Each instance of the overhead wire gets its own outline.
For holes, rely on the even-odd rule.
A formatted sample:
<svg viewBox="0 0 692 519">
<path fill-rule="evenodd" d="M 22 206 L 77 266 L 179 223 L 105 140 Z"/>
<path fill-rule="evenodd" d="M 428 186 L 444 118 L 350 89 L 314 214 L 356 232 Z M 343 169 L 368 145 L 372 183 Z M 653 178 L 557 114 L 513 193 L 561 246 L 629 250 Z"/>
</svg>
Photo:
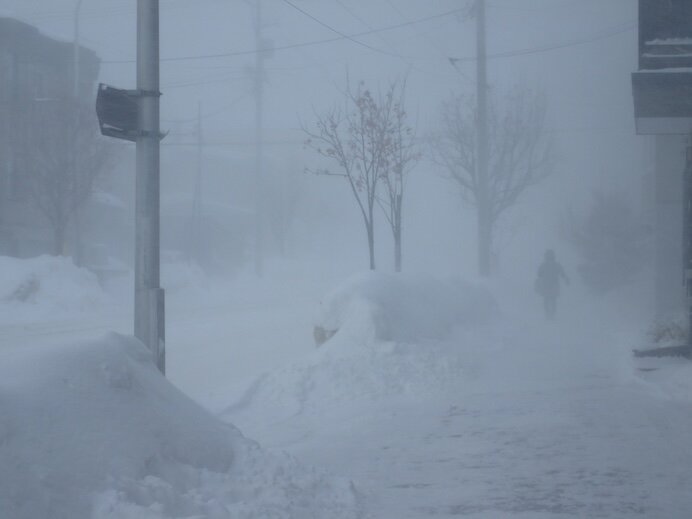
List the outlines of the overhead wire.
<svg viewBox="0 0 692 519">
<path fill-rule="evenodd" d="M 444 12 L 401 23 L 378 28 L 344 36 L 338 36 L 336 37 L 271 47 L 260 50 L 256 49 L 218 53 L 171 57 L 164 57 L 159 60 L 163 62 L 188 61 L 190 60 L 209 59 L 240 56 L 253 55 L 259 52 L 279 51 L 325 44 L 343 40 L 350 38 L 355 38 L 387 31 L 395 30 L 409 26 L 427 22 L 433 20 L 443 18 L 464 11 L 464 9 L 455 9 Z M 101 64 L 124 64 L 135 63 L 136 59 L 129 59 L 125 60 L 103 60 Z"/>
<path fill-rule="evenodd" d="M 251 93 L 247 92 L 239 96 L 238 96 L 229 103 L 209 112 L 204 113 L 200 116 L 196 116 L 187 118 L 175 119 L 170 119 L 164 118 L 161 122 L 183 124 L 195 122 L 200 119 L 205 120 L 218 115 L 232 108 L 241 101 L 249 97 Z"/>
<path fill-rule="evenodd" d="M 312 15 L 289 0 L 281 0 L 286 4 L 290 6 L 310 19 L 340 36 L 350 41 L 373 51 L 391 56 L 400 57 L 400 56 L 385 50 L 375 47 L 355 39 L 355 38 L 340 31 Z"/>
<path fill-rule="evenodd" d="M 488 54 L 486 59 L 496 59 L 507 58 L 526 55 L 538 54 L 560 49 L 582 45 L 610 38 L 631 31 L 636 27 L 636 23 L 631 23 L 627 22 L 606 30 L 601 34 L 589 38 L 573 40 L 559 44 L 546 45 L 511 51 L 507 51 Z M 467 56 L 458 58 L 452 57 L 448 58 L 452 63 L 471 62 L 478 60 L 476 56 Z"/>
</svg>

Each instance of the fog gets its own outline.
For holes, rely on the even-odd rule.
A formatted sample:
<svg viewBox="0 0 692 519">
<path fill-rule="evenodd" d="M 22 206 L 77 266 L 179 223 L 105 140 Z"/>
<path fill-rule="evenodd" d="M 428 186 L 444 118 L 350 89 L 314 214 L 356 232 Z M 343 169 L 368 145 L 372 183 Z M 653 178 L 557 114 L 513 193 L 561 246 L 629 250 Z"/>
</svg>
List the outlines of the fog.
<svg viewBox="0 0 692 519">
<path fill-rule="evenodd" d="M 466 7 L 454 3 L 384 2 L 341 4 L 308 3 L 300 6 L 321 21 L 339 20 L 338 32 L 353 34 L 404 24 L 442 13 L 458 12 L 362 37 L 364 45 L 342 38 L 284 2 L 269 2 L 263 8 L 262 36 L 276 49 L 265 59 L 264 108 L 264 146 L 267 175 L 294 175 L 299 186 L 304 241 L 287 245 L 295 252 L 308 249 L 347 251 L 363 248 L 361 223 L 347 188 L 336 179 L 312 177 L 298 174 L 319 164 L 319 158 L 302 147 L 306 137 L 300 126 L 313 124 L 316 114 L 342 102 L 348 82 L 365 81 L 369 88 L 382 89 L 393 80 L 407 78 L 406 107 L 421 142 L 440 125 L 441 102 L 458 93 L 473 94 L 475 87 L 475 24 Z M 501 269 L 512 277 L 531 270 L 545 248 L 560 239 L 553 223 L 567 204 L 581 210 L 595 189 L 615 189 L 639 199 L 647 166 L 647 146 L 633 133 L 629 73 L 636 68 L 636 3 L 626 0 L 605 3 L 592 1 L 576 5 L 566 2 L 491 2 L 488 7 L 488 76 L 491 91 L 500 95 L 515 85 L 544 90 L 548 99 L 547 131 L 555 135 L 558 158 L 550 179 L 526 194 L 506 220 L 526 221 L 520 225 L 504 223 L 510 236 L 500 246 L 508 249 Z M 254 8 L 250 3 L 211 1 L 193 4 L 174 0 L 161 4 L 161 129 L 169 133 L 162 145 L 162 196 L 193 192 L 196 169 L 198 107 L 202 111 L 204 201 L 237 206 L 250 195 L 253 164 L 254 112 L 253 88 Z M 475 255 L 467 250 L 475 238 L 473 214 L 423 148 L 423 158 L 412 173 L 406 198 L 404 252 L 410 268 L 454 273 L 474 272 Z M 135 87 L 135 8 L 127 2 L 86 1 L 80 11 L 80 40 L 102 59 L 99 81 L 122 88 Z M 73 2 L 3 2 L 3 14 L 28 21 L 47 35 L 70 41 L 73 37 Z M 379 231 L 383 266 L 389 262 L 386 230 Z M 112 176 L 125 177 L 133 167 L 128 164 Z M 471 58 L 452 65 L 448 58 Z M 123 163 L 134 150 L 123 151 Z M 320 211 L 320 222 L 308 216 Z M 337 233 L 330 221 L 339 222 Z"/>
<path fill-rule="evenodd" d="M 692 388 L 688 359 L 634 359 L 631 350 L 687 344 L 682 277 L 682 173 L 685 167 L 685 136 L 636 135 L 631 74 L 639 69 L 638 1 L 630 0 L 485 0 L 488 115 L 487 183 L 483 185 L 477 83 L 477 8 L 467 0 L 160 0 L 161 286 L 166 292 L 166 379 L 161 378 L 132 332 L 135 265 L 135 143 L 99 136 L 95 105 L 99 83 L 126 90 L 136 88 L 136 0 L 0 0 L 0 23 L 10 18 L 37 29 L 47 48 L 63 49 L 53 64 L 36 65 L 19 50 L 18 36 L 0 34 L 0 112 L 3 118 L 0 206 L 0 350 L 9 382 L 0 391 L 32 396 L 26 408 L 18 396 L 0 427 L 0 465 L 40 467 L 33 471 L 0 469 L 0 517 L 317 517 L 688 517 L 692 507 L 686 487 L 692 477 L 686 435 Z M 69 104 L 74 42 L 82 47 L 77 100 Z M 400 201 L 401 272 L 396 272 L 396 233 L 387 211 Z M 392 99 L 384 137 L 365 142 Z M 369 144 L 382 153 L 368 162 Z"/>
</svg>

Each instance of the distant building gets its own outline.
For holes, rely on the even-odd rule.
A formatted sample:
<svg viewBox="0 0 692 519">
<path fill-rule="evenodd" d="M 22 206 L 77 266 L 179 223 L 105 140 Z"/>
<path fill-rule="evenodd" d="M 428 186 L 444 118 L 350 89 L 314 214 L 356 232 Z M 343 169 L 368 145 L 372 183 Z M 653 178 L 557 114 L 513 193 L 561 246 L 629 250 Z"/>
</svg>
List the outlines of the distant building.
<svg viewBox="0 0 692 519">
<path fill-rule="evenodd" d="M 685 285 L 692 296 L 692 202 L 692 156 L 689 139 L 692 135 L 692 2 L 688 0 L 639 0 L 639 70 L 632 74 L 635 122 L 638 135 L 655 135 L 656 277 L 656 305 L 659 318 L 678 317 L 685 308 Z"/>
<path fill-rule="evenodd" d="M 48 225 L 30 203 L 24 167 L 26 160 L 23 154 L 27 148 L 21 139 L 26 139 L 27 132 L 18 132 L 26 123 L 27 117 L 39 103 L 53 103 L 71 99 L 74 94 L 74 48 L 72 42 L 60 41 L 41 34 L 35 27 L 11 18 L 0 18 L 0 254 L 26 257 L 51 251 Z M 92 91 L 99 72 L 100 60 L 92 50 L 79 47 L 79 74 L 78 83 L 79 95 L 85 103 L 92 104 L 93 100 Z"/>
</svg>

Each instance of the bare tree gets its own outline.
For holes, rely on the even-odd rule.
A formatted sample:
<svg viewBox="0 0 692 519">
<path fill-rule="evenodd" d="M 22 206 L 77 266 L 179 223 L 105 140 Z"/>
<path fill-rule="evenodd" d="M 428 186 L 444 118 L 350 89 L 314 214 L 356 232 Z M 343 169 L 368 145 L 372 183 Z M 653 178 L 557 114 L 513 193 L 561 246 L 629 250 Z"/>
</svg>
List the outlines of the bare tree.
<svg viewBox="0 0 692 519">
<path fill-rule="evenodd" d="M 479 178 L 477 164 L 476 102 L 473 98 L 458 95 L 442 105 L 441 130 L 430 140 L 434 160 L 443 166 L 450 178 L 460 186 L 462 197 L 476 206 L 478 238 L 479 256 L 489 262 L 492 255 L 493 235 L 499 219 L 508 210 L 515 205 L 524 192 L 544 179 L 549 175 L 553 160 L 553 141 L 546 131 L 546 100 L 542 93 L 519 88 L 509 93 L 501 107 L 494 99 L 488 105 L 488 162 L 487 179 Z M 479 273 L 491 272 L 491 264 L 479 264 Z"/>
<path fill-rule="evenodd" d="M 36 102 L 33 112 L 28 118 L 25 135 L 22 140 L 25 148 L 25 172 L 31 201 L 50 224 L 53 235 L 53 252 L 56 256 L 65 254 L 67 230 L 77 210 L 85 204 L 92 192 L 95 180 L 102 174 L 112 154 L 112 149 L 100 135 L 91 108 L 68 98 Z"/>
<path fill-rule="evenodd" d="M 373 95 L 361 81 L 355 90 L 348 89 L 346 107 L 334 107 L 323 114 L 316 114 L 315 129 L 303 128 L 308 137 L 306 145 L 337 164 L 339 170 L 319 169 L 315 173 L 345 178 L 359 208 L 367 234 L 370 269 L 375 270 L 375 230 L 374 223 L 378 184 L 389 172 L 393 139 L 393 120 L 395 99 L 391 89 L 384 95 Z"/>
<path fill-rule="evenodd" d="M 386 161 L 388 167 L 383 177 L 383 187 L 384 195 L 377 197 L 386 219 L 391 229 L 394 242 L 394 263 L 396 272 L 401 272 L 402 266 L 402 231 L 403 199 L 407 174 L 419 160 L 421 156 L 415 142 L 415 133 L 412 127 L 407 125 L 407 113 L 404 106 L 404 95 L 406 82 L 399 84 L 395 82 L 390 84 L 385 97 L 392 100 L 388 105 L 390 112 L 387 117 L 390 121 L 390 127 L 387 138 L 392 141 L 386 149 L 387 154 Z"/>
</svg>

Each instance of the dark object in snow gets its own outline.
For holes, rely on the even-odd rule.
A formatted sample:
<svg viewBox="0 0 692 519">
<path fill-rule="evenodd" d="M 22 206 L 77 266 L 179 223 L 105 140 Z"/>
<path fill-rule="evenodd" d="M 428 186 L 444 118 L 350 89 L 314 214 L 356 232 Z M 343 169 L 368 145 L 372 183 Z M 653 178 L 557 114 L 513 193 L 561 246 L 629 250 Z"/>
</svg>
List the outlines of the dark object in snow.
<svg viewBox="0 0 692 519">
<path fill-rule="evenodd" d="M 336 334 L 338 330 L 328 330 L 320 326 L 315 326 L 313 330 L 313 335 L 315 342 L 316 346 L 320 346 L 323 344 Z"/>
<path fill-rule="evenodd" d="M 101 133 L 106 136 L 133 141 L 137 141 L 138 131 L 138 105 L 137 96 L 131 91 L 115 88 L 104 84 L 100 84 L 98 90 L 96 105 L 96 110 L 99 121 Z"/>
<path fill-rule="evenodd" d="M 13 292 L 13 293 L 6 297 L 6 301 L 14 301 L 25 302 L 33 298 L 33 297 L 38 291 L 40 287 L 40 283 L 36 277 L 33 276 L 21 283 Z"/>
<path fill-rule="evenodd" d="M 639 350 L 633 350 L 634 356 L 637 357 L 684 357 L 692 360 L 692 345 L 682 345 L 680 346 L 671 346 L 658 348 Z"/>
<path fill-rule="evenodd" d="M 684 343 L 688 343 L 688 333 L 685 325 L 681 324 L 681 320 L 673 320 L 669 321 L 661 321 L 655 322 L 647 332 L 647 336 L 654 345 Z"/>
<path fill-rule="evenodd" d="M 96 110 L 102 135 L 125 140 L 136 142 L 138 137 L 147 136 L 148 133 L 139 129 L 139 106 L 138 98 L 146 96 L 161 96 L 160 92 L 137 90 L 128 90 L 115 88 L 101 83 L 98 89 L 96 104 Z M 167 133 L 160 133 L 158 138 L 163 139 Z"/>
<path fill-rule="evenodd" d="M 544 308 L 547 319 L 554 320 L 557 307 L 557 301 L 560 291 L 560 285 L 561 281 L 569 285 L 569 280 L 561 264 L 557 262 L 555 252 L 549 248 L 545 253 L 543 261 L 539 267 L 534 285 L 535 292 L 544 299 Z"/>
</svg>

